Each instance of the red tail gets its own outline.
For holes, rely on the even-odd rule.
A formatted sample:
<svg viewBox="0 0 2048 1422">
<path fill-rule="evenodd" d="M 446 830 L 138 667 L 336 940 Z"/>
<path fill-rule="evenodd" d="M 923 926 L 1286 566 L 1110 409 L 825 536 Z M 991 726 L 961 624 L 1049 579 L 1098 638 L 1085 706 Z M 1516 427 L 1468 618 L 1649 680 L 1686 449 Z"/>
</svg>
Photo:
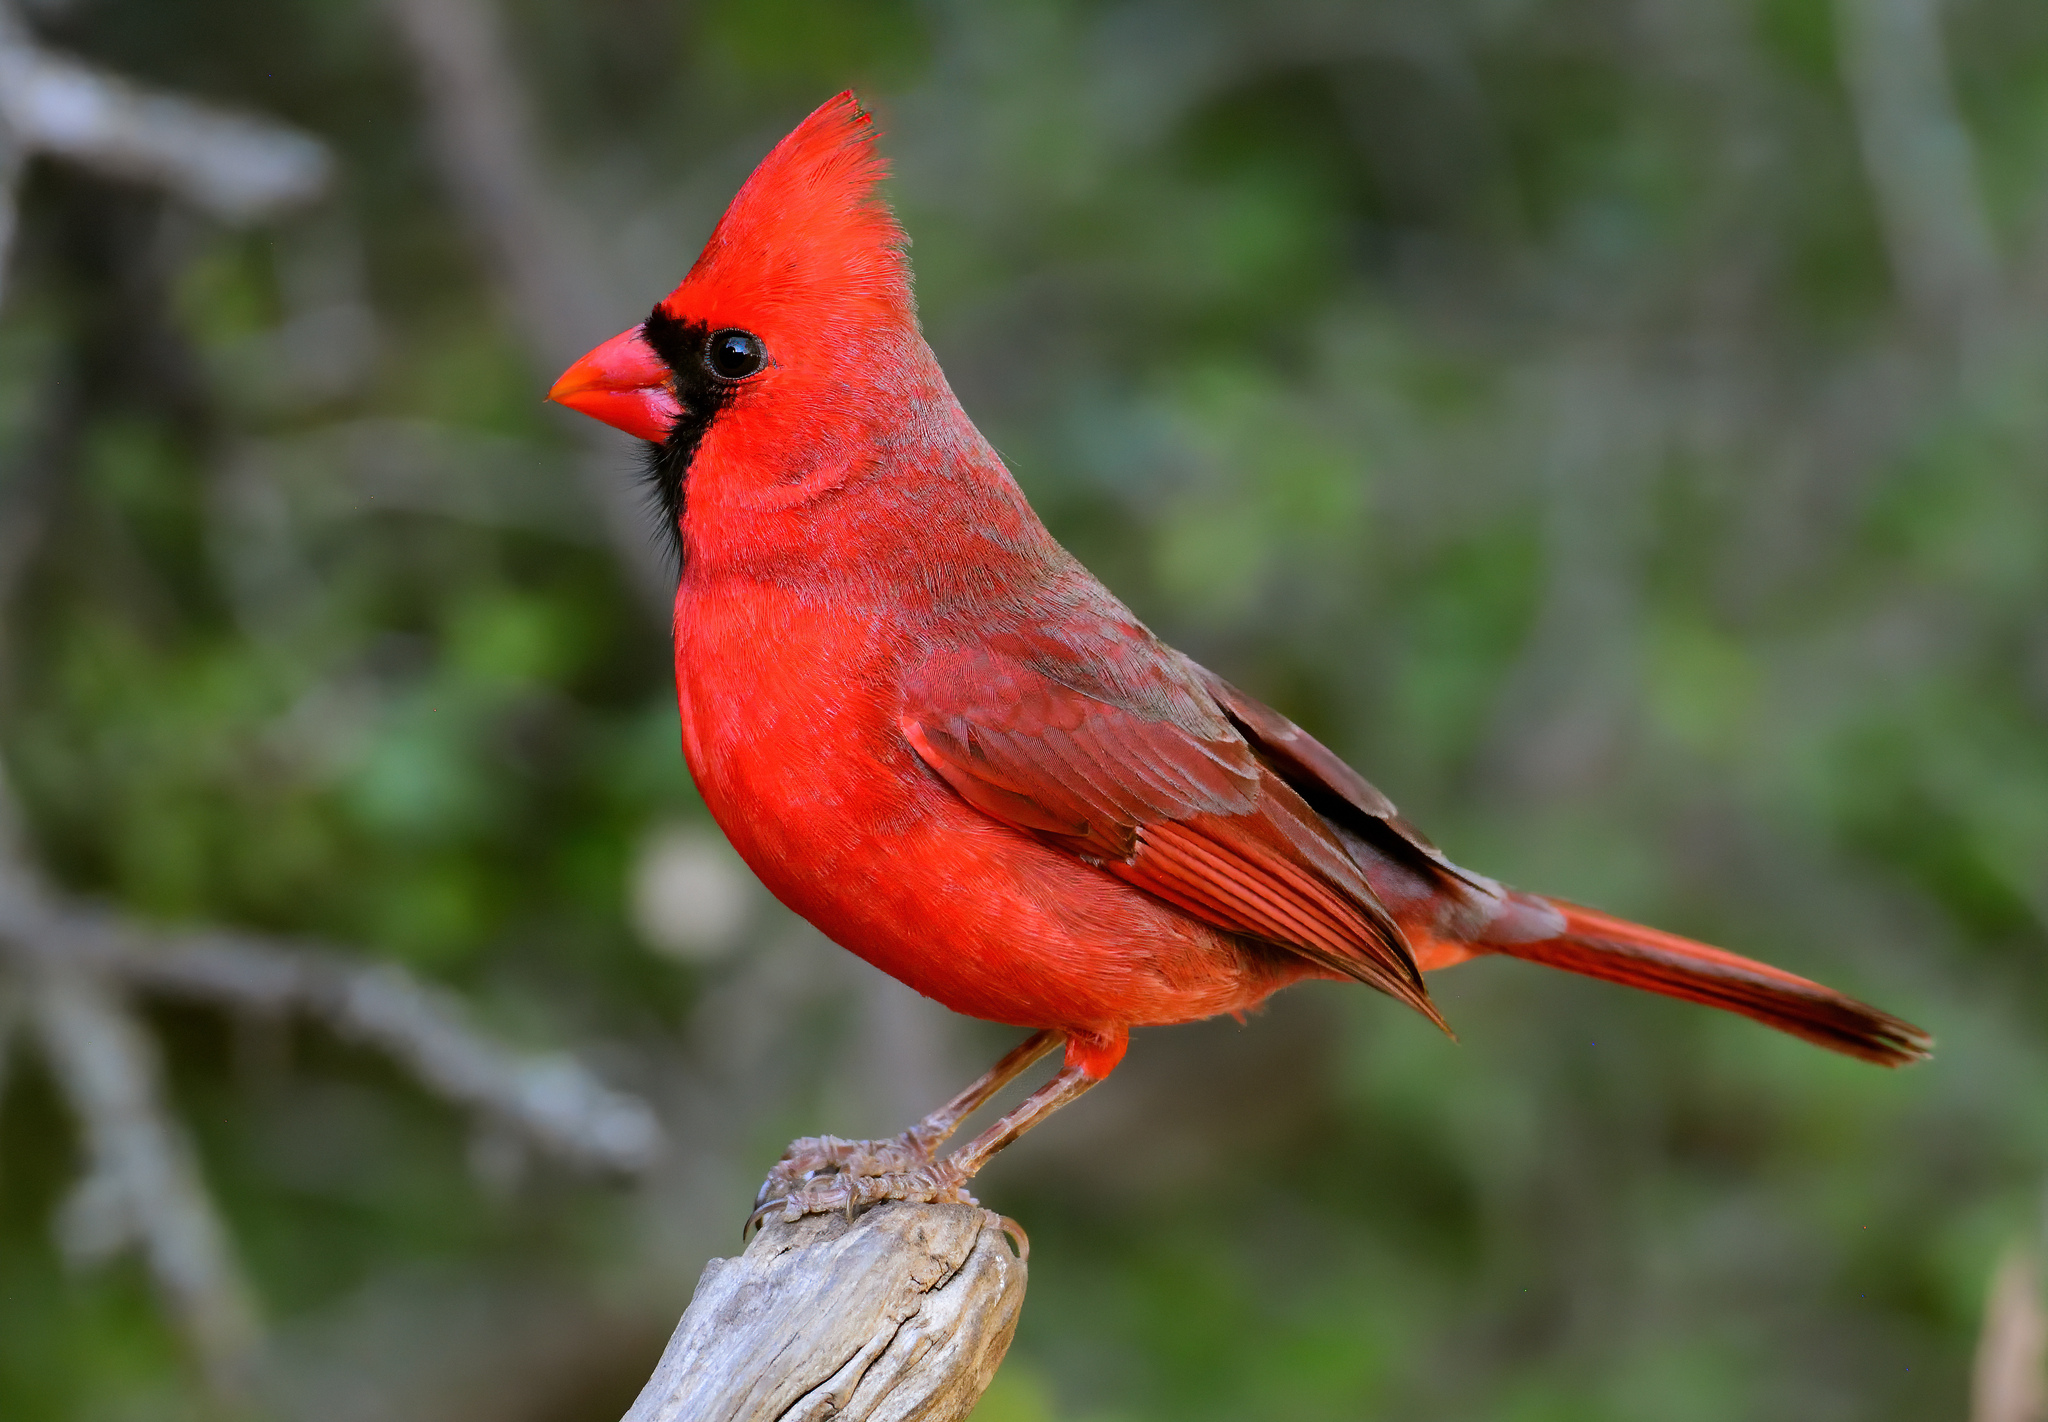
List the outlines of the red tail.
<svg viewBox="0 0 2048 1422">
<path fill-rule="evenodd" d="M 1720 949 L 1560 901 L 1545 900 L 1566 917 L 1567 933 L 1537 942 L 1487 945 L 1495 951 L 1584 975 L 1732 1011 L 1833 1050 L 1885 1066 L 1898 1066 L 1928 1058 L 1934 1041 L 1926 1031 L 1819 984 Z"/>
</svg>

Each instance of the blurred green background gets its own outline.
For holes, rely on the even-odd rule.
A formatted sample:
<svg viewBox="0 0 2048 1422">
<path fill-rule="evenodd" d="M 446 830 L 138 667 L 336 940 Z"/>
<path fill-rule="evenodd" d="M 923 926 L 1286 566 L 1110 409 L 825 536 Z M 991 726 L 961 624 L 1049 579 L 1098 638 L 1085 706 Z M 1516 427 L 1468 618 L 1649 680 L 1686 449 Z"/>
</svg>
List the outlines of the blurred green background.
<svg viewBox="0 0 2048 1422">
<path fill-rule="evenodd" d="M 768 901 L 718 845 L 679 761 L 655 539 L 638 523 L 633 442 L 539 402 L 551 376 L 674 284 L 750 165 L 816 102 L 852 84 L 879 115 L 931 345 L 1046 520 L 1160 634 L 1309 726 L 1467 864 L 1773 960 L 1929 1026 L 1936 1061 L 1890 1075 L 1717 1014 L 1501 961 L 1434 981 L 1458 1045 L 1374 993 L 1315 985 L 1252 1020 L 1141 1033 L 1114 1081 L 998 1160 L 979 1193 L 1032 1231 L 1032 1293 L 984 1422 L 1242 1419 L 1921 1419 L 1965 1416 L 1987 1282 L 2003 1249 L 2039 1231 L 2048 1127 L 2048 11 L 2038 0 L 1273 0 L 1272 4 L 529 0 L 42 0 L 20 17 L 39 43 L 155 87 L 293 126 L 329 146 L 323 195 L 253 223 L 222 222 L 165 181 L 122 181 L 54 152 L 30 157 L 0 315 L 0 742 L 33 859 L 56 884 L 145 921 L 318 939 L 447 987 L 497 1039 L 578 1058 L 660 1111 L 669 1148 L 641 1174 L 582 1175 L 477 1124 L 384 1057 L 320 1025 L 143 997 L 170 1107 L 263 1321 L 255 1382 L 236 1404 L 211 1398 L 144 1263 L 64 1245 L 87 1147 L 29 1026 L 0 1041 L 0 1417 L 607 1422 L 633 1397 L 708 1255 L 731 1253 L 757 1178 L 792 1134 L 892 1132 L 966 1080 L 1016 1034 L 954 1019 L 844 955 Z"/>
</svg>

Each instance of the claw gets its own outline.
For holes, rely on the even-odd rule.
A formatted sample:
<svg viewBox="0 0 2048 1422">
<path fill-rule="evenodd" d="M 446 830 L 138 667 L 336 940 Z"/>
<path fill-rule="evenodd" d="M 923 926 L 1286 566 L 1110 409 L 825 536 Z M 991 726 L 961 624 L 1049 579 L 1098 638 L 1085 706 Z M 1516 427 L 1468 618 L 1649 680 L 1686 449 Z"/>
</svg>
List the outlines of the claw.
<svg viewBox="0 0 2048 1422">
<path fill-rule="evenodd" d="M 757 1208 L 745 1227 L 750 1230 L 780 1209 L 782 1220 L 794 1220 L 806 1214 L 843 1212 L 850 1221 L 868 1206 L 892 1200 L 926 1203 L 978 1203 L 966 1192 L 959 1172 L 942 1163 L 905 1171 L 870 1174 L 843 1172 L 824 1183 L 811 1184 Z"/>
<path fill-rule="evenodd" d="M 1063 1033 L 1045 1028 L 1014 1049 L 966 1091 L 897 1137 L 878 1141 L 851 1141 L 823 1135 L 794 1141 L 767 1175 L 743 1231 L 743 1239 L 779 1207 L 783 1221 L 794 1221 L 806 1214 L 844 1211 L 851 1221 L 863 1207 L 887 1200 L 979 1204 L 964 1186 L 994 1154 L 1055 1110 L 1092 1087 L 1099 1080 L 1080 1065 L 1070 1063 L 966 1145 L 939 1161 L 936 1152 L 963 1120 L 1021 1072 L 1058 1046 Z M 1002 1221 L 1023 1259 L 1028 1253 L 1028 1239 L 1014 1221 Z"/>
<path fill-rule="evenodd" d="M 775 1200 L 759 1204 L 749 1215 L 743 1225 L 741 1238 L 743 1246 L 749 1241 L 751 1237 L 766 1221 L 766 1216 L 782 1204 L 782 1200 Z"/>
<path fill-rule="evenodd" d="M 861 1141 L 821 1135 L 792 1142 L 768 1173 L 756 1195 L 754 1209 L 742 1231 L 745 1239 L 780 1206 L 785 1221 L 810 1213 L 843 1211 L 850 1222 L 864 1207 L 887 1198 L 967 1198 L 934 1160 L 926 1142 L 913 1130 L 885 1140 Z"/>
</svg>

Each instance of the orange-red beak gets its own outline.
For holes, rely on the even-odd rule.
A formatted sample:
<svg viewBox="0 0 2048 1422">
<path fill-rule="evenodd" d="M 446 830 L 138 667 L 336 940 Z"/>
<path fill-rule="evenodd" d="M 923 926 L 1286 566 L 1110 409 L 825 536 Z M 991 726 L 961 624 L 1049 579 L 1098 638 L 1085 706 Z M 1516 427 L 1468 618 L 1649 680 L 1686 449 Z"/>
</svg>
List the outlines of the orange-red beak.
<svg viewBox="0 0 2048 1422">
<path fill-rule="evenodd" d="M 594 348 L 569 368 L 552 387 L 547 398 L 656 444 L 665 440 L 682 409 L 670 386 L 671 372 L 642 337 L 642 327 L 636 325 Z"/>
</svg>

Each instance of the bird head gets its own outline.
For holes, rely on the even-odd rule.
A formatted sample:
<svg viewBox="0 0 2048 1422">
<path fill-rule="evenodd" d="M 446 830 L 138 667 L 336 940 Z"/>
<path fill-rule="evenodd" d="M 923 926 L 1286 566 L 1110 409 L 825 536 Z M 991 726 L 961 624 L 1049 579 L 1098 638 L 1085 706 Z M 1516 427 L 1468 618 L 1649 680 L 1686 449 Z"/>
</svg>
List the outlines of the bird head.
<svg viewBox="0 0 2048 1422">
<path fill-rule="evenodd" d="M 872 121 L 847 91 L 824 103 L 771 151 L 738 192 L 686 277 L 642 322 L 594 348 L 565 372 L 548 397 L 655 444 L 682 448 L 686 463 L 713 425 L 750 425 L 754 445 L 773 444 L 777 425 L 817 424 L 902 363 L 892 357 L 918 338 L 902 231 L 875 191 L 886 167 L 875 152 Z"/>
</svg>

